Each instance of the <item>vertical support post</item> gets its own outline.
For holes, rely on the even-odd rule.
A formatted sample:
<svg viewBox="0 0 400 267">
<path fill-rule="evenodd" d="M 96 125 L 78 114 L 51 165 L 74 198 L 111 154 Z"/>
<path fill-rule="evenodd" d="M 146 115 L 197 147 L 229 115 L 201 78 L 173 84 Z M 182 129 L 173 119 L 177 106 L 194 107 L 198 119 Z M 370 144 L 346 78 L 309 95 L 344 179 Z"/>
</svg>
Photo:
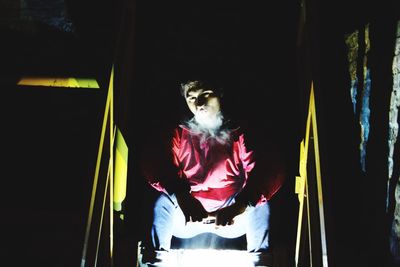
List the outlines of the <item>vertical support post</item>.
<svg viewBox="0 0 400 267">
<path fill-rule="evenodd" d="M 109 228 L 110 233 L 109 239 L 110 245 L 110 252 L 111 266 L 113 266 L 113 238 L 114 240 L 113 233 L 113 194 L 114 186 L 113 188 L 114 178 L 114 138 L 115 134 L 114 125 L 114 97 L 113 99 L 114 91 L 113 85 L 114 81 L 114 65 L 112 67 L 109 84 L 110 104 L 110 121 L 109 126 L 110 140 L 112 140 L 110 143 L 110 165 L 109 196 L 109 207 L 110 229 Z"/>
<path fill-rule="evenodd" d="M 307 117 L 305 137 L 300 144 L 300 155 L 299 174 L 301 175 L 296 177 L 296 186 L 295 191 L 298 195 L 299 201 L 299 209 L 295 257 L 295 261 L 296 267 L 302 266 L 300 251 L 302 244 L 302 236 L 306 231 L 308 236 L 307 242 L 309 255 L 307 265 L 312 266 L 319 266 L 328 267 L 328 258 L 326 240 L 326 233 L 324 213 L 323 200 L 322 183 L 319 152 L 318 137 L 316 114 L 314 93 L 313 82 L 311 84 L 308 113 Z M 307 214 L 307 225 L 303 225 L 303 218 L 305 210 Z M 307 162 L 310 155 L 311 162 Z M 306 173 L 311 170 L 310 176 Z M 303 205 L 306 200 L 306 206 Z M 310 149 L 311 154 L 308 153 Z"/>
<path fill-rule="evenodd" d="M 108 190 L 110 190 L 109 194 L 110 204 L 110 255 L 109 253 L 111 267 L 113 266 L 112 262 L 113 250 L 113 207 L 112 203 L 113 199 L 112 191 L 113 189 L 112 185 L 113 181 L 113 152 L 115 131 L 114 127 L 113 112 L 113 87 L 114 67 L 112 67 L 104 114 L 97 157 L 94 177 L 91 197 L 84 241 L 81 263 L 81 267 L 86 267 L 88 256 L 90 234 L 92 230 L 94 210 L 97 192 L 97 188 L 99 184 L 99 176 L 103 152 L 104 143 L 106 139 L 107 123 L 109 127 L 109 143 L 110 147 L 109 154 L 110 152 L 106 178 L 105 187 L 103 195 L 102 210 L 100 218 L 100 223 L 97 238 L 97 243 L 94 260 L 94 266 L 98 265 L 97 264 L 98 253 L 101 235 L 104 213 L 104 208 Z"/>
</svg>

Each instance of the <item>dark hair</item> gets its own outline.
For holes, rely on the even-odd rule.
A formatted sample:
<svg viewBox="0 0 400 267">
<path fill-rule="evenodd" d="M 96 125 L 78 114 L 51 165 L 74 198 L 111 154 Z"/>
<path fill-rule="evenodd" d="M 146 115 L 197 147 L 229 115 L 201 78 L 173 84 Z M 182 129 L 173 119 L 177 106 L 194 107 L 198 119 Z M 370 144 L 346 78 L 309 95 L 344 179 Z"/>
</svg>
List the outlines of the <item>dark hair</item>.
<svg viewBox="0 0 400 267">
<path fill-rule="evenodd" d="M 182 96 L 186 98 L 186 94 L 189 89 L 211 89 L 221 96 L 222 96 L 222 88 L 215 86 L 212 84 L 208 82 L 206 82 L 202 80 L 190 80 L 186 82 L 180 84 L 180 91 Z"/>
</svg>

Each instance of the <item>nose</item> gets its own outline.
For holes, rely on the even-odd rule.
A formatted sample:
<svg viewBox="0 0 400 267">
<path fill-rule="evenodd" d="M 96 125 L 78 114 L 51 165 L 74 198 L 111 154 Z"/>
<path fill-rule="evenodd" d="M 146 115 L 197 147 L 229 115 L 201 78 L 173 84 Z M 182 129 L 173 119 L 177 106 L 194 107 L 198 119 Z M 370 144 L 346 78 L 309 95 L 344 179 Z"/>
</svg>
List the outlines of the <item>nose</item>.
<svg viewBox="0 0 400 267">
<path fill-rule="evenodd" d="M 196 100 L 195 104 L 198 108 L 199 107 L 206 105 L 207 99 L 204 95 L 199 95 Z"/>
</svg>

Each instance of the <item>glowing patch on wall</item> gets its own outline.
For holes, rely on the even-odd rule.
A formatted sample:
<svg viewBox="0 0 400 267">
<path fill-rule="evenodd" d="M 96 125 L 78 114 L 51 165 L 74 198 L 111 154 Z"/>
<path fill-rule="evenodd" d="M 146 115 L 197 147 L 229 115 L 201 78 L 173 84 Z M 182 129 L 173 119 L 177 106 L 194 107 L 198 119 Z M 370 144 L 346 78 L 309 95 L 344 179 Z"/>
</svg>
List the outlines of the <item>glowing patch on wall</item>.
<svg viewBox="0 0 400 267">
<path fill-rule="evenodd" d="M 25 78 L 21 78 L 17 85 L 34 86 L 60 87 L 79 88 L 86 88 L 99 89 L 99 85 L 95 79 L 79 78 L 66 78 L 44 77 L 23 77 Z"/>
</svg>

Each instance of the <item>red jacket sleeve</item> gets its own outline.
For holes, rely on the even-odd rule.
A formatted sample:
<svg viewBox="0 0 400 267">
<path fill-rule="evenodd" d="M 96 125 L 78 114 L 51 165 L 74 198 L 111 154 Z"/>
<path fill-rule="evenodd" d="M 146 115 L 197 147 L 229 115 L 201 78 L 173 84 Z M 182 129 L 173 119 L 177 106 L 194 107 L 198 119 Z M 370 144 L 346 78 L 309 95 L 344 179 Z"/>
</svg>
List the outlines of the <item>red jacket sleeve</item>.
<svg viewBox="0 0 400 267">
<path fill-rule="evenodd" d="M 244 136 L 241 143 L 243 147 L 241 150 L 246 151 L 242 160 L 245 171 L 249 169 L 246 185 L 236 198 L 237 201 L 241 201 L 255 205 L 260 202 L 271 199 L 274 195 L 282 186 L 286 178 L 286 169 L 284 159 L 281 151 L 273 143 L 261 138 L 261 141 L 251 140 L 252 135 L 246 135 L 246 142 L 244 142 Z"/>
<path fill-rule="evenodd" d="M 146 143 L 142 152 L 142 154 L 140 166 L 142 174 L 150 185 L 159 191 L 173 193 L 184 190 L 191 190 L 185 179 L 182 179 L 178 161 L 176 156 L 179 150 L 180 142 L 180 128 L 176 128 L 176 129 L 154 134 L 145 138 L 152 141 Z"/>
</svg>

